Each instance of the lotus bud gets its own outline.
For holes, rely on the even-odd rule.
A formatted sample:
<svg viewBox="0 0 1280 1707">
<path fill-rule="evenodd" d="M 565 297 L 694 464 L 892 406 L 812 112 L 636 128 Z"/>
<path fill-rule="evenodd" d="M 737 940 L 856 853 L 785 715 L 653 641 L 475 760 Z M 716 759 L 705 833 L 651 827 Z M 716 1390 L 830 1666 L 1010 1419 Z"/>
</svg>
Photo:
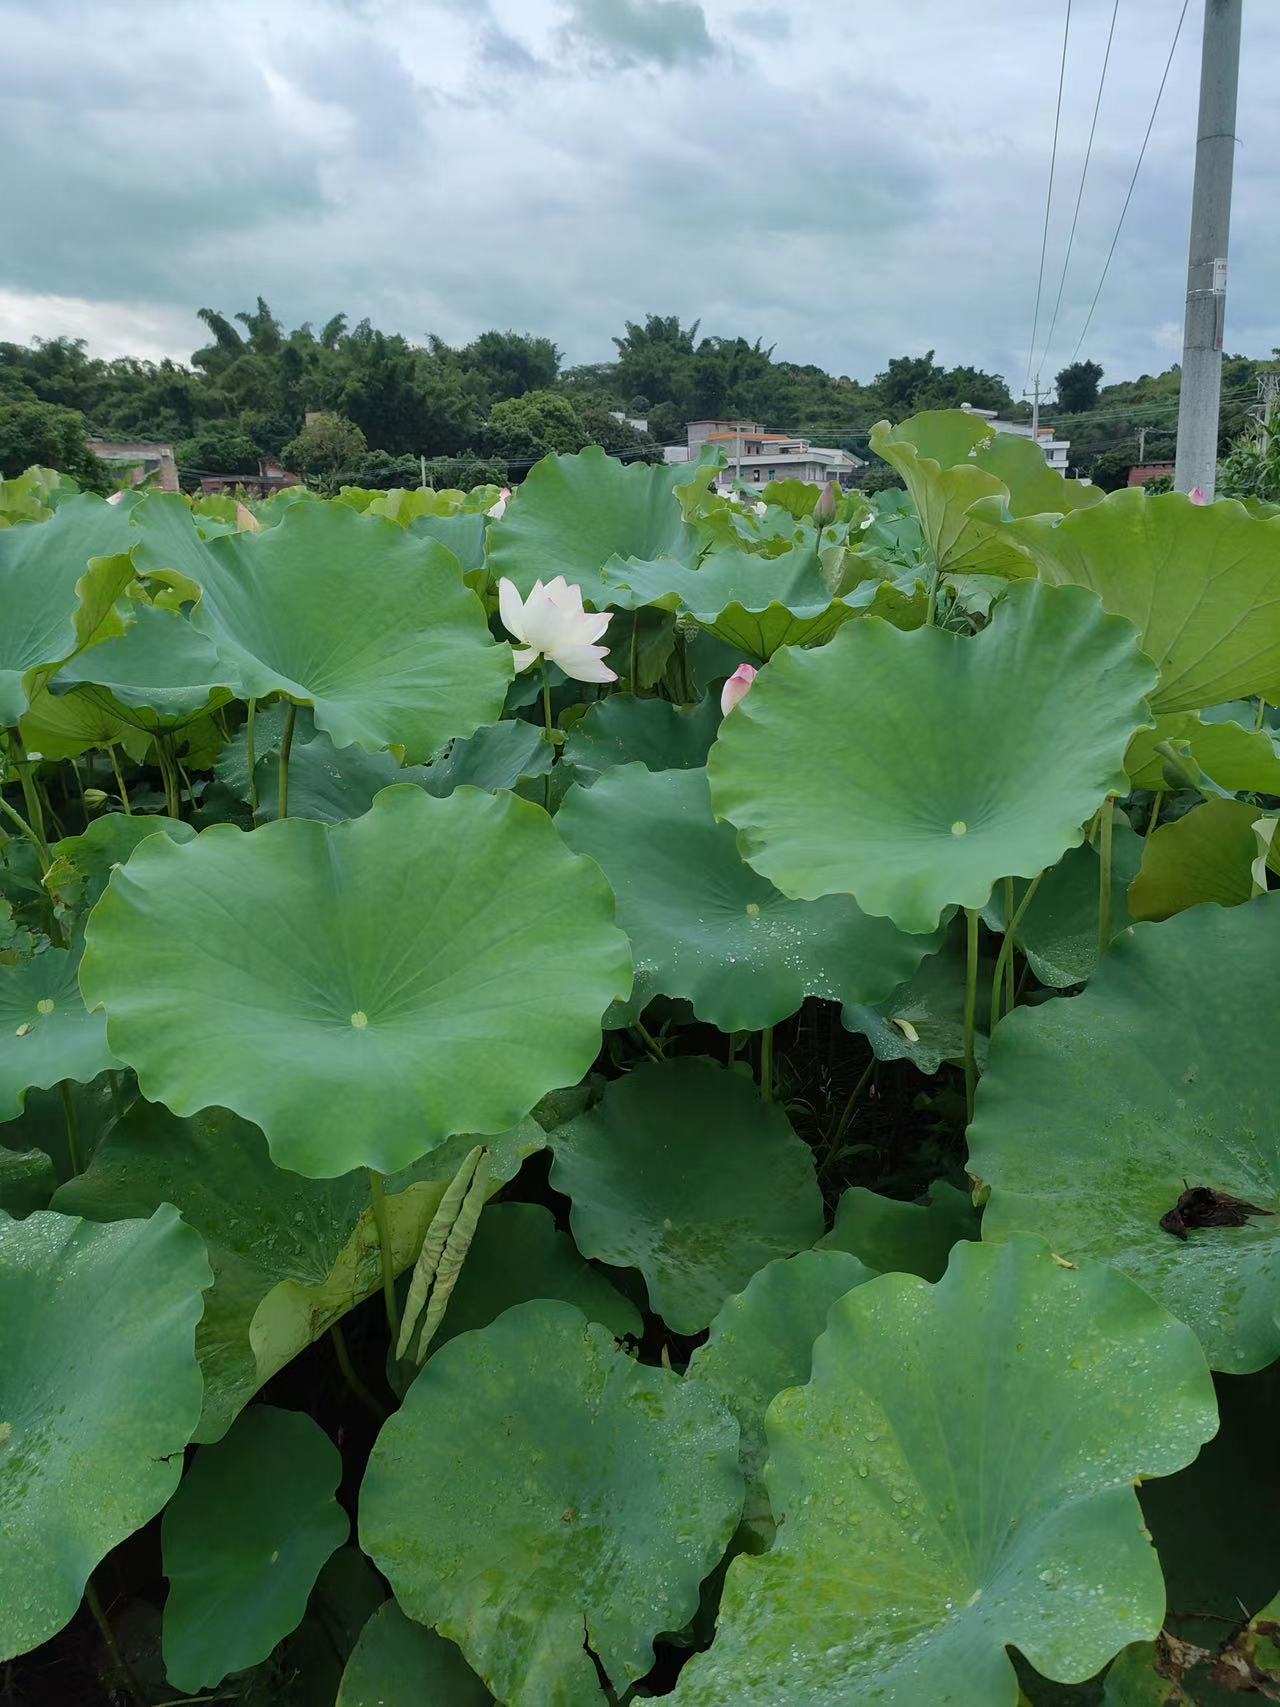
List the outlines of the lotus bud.
<svg viewBox="0 0 1280 1707">
<path fill-rule="evenodd" d="M 84 799 L 86 806 L 96 809 L 107 803 L 109 796 L 105 791 L 95 787 L 85 788 Z"/>
<path fill-rule="evenodd" d="M 835 481 L 828 481 L 821 492 L 813 513 L 815 523 L 818 528 L 824 528 L 835 520 L 837 512 L 837 489 Z"/>
<path fill-rule="evenodd" d="M 1203 506 L 1208 505 L 1209 500 L 1201 487 L 1197 485 L 1191 489 L 1188 495 L 1192 504 L 1199 506 Z"/>
<path fill-rule="evenodd" d="M 110 495 L 106 500 L 109 505 L 119 505 L 123 500 L 125 494 L 123 490 L 119 490 Z"/>
<path fill-rule="evenodd" d="M 738 667 L 722 688 L 721 699 L 722 714 L 727 715 L 749 691 L 757 674 L 757 668 L 744 663 Z"/>
<path fill-rule="evenodd" d="M 502 487 L 498 498 L 487 510 L 487 515 L 494 519 L 502 518 L 511 496 L 511 489 Z"/>
</svg>

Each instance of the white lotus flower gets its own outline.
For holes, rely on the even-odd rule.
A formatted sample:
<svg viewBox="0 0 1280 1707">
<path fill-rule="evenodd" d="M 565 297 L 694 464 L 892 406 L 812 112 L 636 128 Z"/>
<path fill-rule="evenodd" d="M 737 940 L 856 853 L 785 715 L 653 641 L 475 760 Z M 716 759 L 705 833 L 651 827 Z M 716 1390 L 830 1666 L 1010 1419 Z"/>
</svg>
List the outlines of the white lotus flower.
<svg viewBox="0 0 1280 1707">
<path fill-rule="evenodd" d="M 498 498 L 488 509 L 486 513 L 490 518 L 499 519 L 504 515 L 511 493 L 510 488 L 502 488 Z"/>
<path fill-rule="evenodd" d="M 558 575 L 545 585 L 536 580 L 527 600 L 522 601 L 516 586 L 506 577 L 499 580 L 499 606 L 501 619 L 508 632 L 523 645 L 513 651 L 517 673 L 542 658 L 557 665 L 568 677 L 585 682 L 609 682 L 617 680 L 616 673 L 603 662 L 608 648 L 595 644 L 606 631 L 614 613 L 589 613 L 584 610 L 581 589 Z"/>
</svg>

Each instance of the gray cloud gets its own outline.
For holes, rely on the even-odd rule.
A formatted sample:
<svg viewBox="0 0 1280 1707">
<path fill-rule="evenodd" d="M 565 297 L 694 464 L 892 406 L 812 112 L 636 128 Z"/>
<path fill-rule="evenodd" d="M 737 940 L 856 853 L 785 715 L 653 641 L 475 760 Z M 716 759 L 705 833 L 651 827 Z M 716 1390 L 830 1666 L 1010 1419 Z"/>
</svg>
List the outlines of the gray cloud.
<svg viewBox="0 0 1280 1707">
<path fill-rule="evenodd" d="M 715 50 L 701 5 L 694 0 L 566 0 L 569 16 L 562 33 L 567 44 L 585 46 L 596 61 L 608 67 L 626 69 L 644 65 L 668 68 L 683 64 L 695 64 L 711 59 Z"/>
<path fill-rule="evenodd" d="M 577 362 L 605 358 L 624 319 L 671 311 L 713 333 L 761 336 L 782 357 L 868 378 L 893 354 L 935 347 L 941 359 L 1002 371 L 1017 390 L 1027 368 L 1062 14 L 1009 0 L 959 10 L 951 0 L 850 1 L 833 36 L 828 3 L 793 0 L 780 34 L 765 7 L 738 0 L 609 0 L 418 0 L 277 0 L 271 32 L 246 33 L 241 0 L 176 0 L 141 14 L 125 0 L 0 0 L 0 157 L 6 161 L 6 228 L 21 237 L 0 246 L 0 336 L 82 332 L 96 349 L 188 352 L 205 339 L 196 307 L 246 308 L 260 290 L 287 321 L 321 321 L 340 308 L 406 334 L 466 340 L 489 324 L 545 331 Z M 1189 21 L 1127 223 L 1085 349 L 1115 378 L 1168 366 L 1180 341 L 1199 45 Z M 1083 325 L 1155 92 L 1173 20 L 1163 0 L 1129 0 L 1122 13 L 1081 220 L 1046 373 L 1062 366 Z M 1272 203 L 1280 114 L 1270 94 L 1280 62 L 1280 14 L 1247 12 L 1227 346 L 1264 354 L 1277 340 L 1272 285 L 1280 260 Z M 1108 0 L 1076 0 L 1046 279 L 1052 306 L 1110 12 Z"/>
</svg>

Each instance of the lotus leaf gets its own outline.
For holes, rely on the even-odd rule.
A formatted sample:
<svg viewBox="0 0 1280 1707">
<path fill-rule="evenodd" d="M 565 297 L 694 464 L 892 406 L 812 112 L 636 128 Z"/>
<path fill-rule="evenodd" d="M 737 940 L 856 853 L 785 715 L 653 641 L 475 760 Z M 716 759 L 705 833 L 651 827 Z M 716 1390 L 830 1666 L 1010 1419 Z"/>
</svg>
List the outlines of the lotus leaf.
<svg viewBox="0 0 1280 1707">
<path fill-rule="evenodd" d="M 1014 940 L 1040 983 L 1063 989 L 1087 981 L 1098 962 L 1100 867 L 1098 851 L 1088 843 L 1068 850 L 1061 860 L 1045 873 L 1018 926 Z M 1129 927 L 1130 918 L 1128 890 L 1142 863 L 1145 843 L 1131 828 L 1121 812 L 1114 813 L 1111 871 L 1111 932 L 1113 937 Z M 1006 920 L 1004 888 L 997 884 L 983 916 L 992 930 L 1003 934 Z M 1014 911 L 1025 897 L 1026 882 L 1014 883 Z"/>
<path fill-rule="evenodd" d="M 61 1190 L 56 1207 L 102 1221 L 149 1214 L 160 1202 L 174 1203 L 205 1240 L 215 1280 L 195 1340 L 204 1379 L 204 1407 L 195 1440 L 217 1441 L 264 1382 L 381 1285 L 380 1247 L 363 1172 L 317 1182 L 274 1166 L 258 1129 L 219 1109 L 183 1122 L 159 1107 L 139 1100 L 100 1143 L 86 1172 Z M 395 1274 L 411 1266 L 444 1190 L 473 1139 L 454 1138 L 416 1167 L 387 1178 L 386 1202 Z M 546 1138 L 533 1121 L 489 1143 L 488 1176 L 494 1191 L 516 1174 L 525 1156 L 543 1147 Z"/>
<path fill-rule="evenodd" d="M 117 554 L 127 552 L 133 536 L 127 515 L 87 493 L 68 498 L 48 521 L 0 530 L 0 726 L 15 725 L 26 709 L 34 686 L 106 627 L 120 626 L 109 617 L 112 602 L 134 574 L 130 562 Z"/>
<path fill-rule="evenodd" d="M 1177 713 L 1158 717 L 1154 728 L 1136 734 L 1126 755 L 1126 766 L 1134 789 L 1167 789 L 1166 758 L 1154 750 L 1158 743 L 1170 742 L 1178 749 L 1185 748 L 1204 774 L 1228 792 L 1254 792 L 1280 796 L 1280 755 L 1269 731 L 1242 728 L 1236 721 L 1209 722 L 1191 713 Z"/>
<path fill-rule="evenodd" d="M 618 898 L 618 922 L 630 937 L 636 966 L 657 993 L 689 1000 L 696 1015 L 726 1031 L 762 1029 L 791 1015 L 809 994 L 840 1002 L 875 1002 L 913 975 L 923 957 L 938 945 L 935 937 L 905 935 L 887 920 L 867 917 L 850 897 L 831 895 L 815 901 L 791 901 L 741 860 L 733 828 L 714 819 L 705 769 L 651 770 L 637 762 L 611 770 L 589 789 L 573 788 L 557 815 L 557 826 L 570 847 L 598 861 Z"/>
<path fill-rule="evenodd" d="M 56 1187 L 56 1176 L 51 1158 L 40 1149 L 21 1150 L 0 1146 L 0 1211 L 15 1219 L 21 1219 L 33 1211 L 46 1208 Z"/>
<path fill-rule="evenodd" d="M 384 790 L 364 817 L 334 826 L 287 818 L 251 833 L 216 825 L 185 846 L 150 837 L 115 876 L 90 920 L 80 984 L 91 1007 L 106 1006 L 111 1047 L 137 1071 L 143 1094 L 185 1116 L 214 1105 L 229 1108 L 263 1129 L 277 1164 L 323 1179 L 363 1165 L 389 1172 L 412 1163 L 456 1132 L 499 1133 L 516 1124 L 548 1089 L 580 1078 L 598 1051 L 603 1009 L 630 989 L 630 955 L 612 920 L 612 895 L 593 864 L 569 853 L 542 811 L 514 798 L 463 789 L 440 801 L 409 785 Z"/>
<path fill-rule="evenodd" d="M 256 1405 L 241 1415 L 223 1442 L 202 1448 L 166 1511 L 162 1527 L 165 1573 L 171 1583 L 164 1613 L 163 1648 L 167 1677 L 179 1688 L 193 1693 L 263 1660 L 300 1623 L 321 1568 L 348 1536 L 349 1520 L 334 1497 L 343 1471 L 339 1453 L 318 1425 L 306 1414 Z"/>
<path fill-rule="evenodd" d="M 1212 1366 L 1238 1374 L 1264 1367 L 1280 1354 L 1280 1141 L 1271 1111 L 1271 1073 L 1257 1041 L 1266 1031 L 1272 972 L 1280 945 L 1280 894 L 1232 908 L 1196 907 L 1159 925 L 1141 924 L 1115 943 L 1082 996 L 1012 1013 L 996 1030 L 970 1131 L 970 1173 L 992 1187 L 982 1226 L 986 1238 L 1027 1230 L 1050 1240 L 1056 1252 L 1073 1262 L 1108 1263 L 1130 1275 L 1199 1334 Z M 1193 1225 L 1182 1238 L 1161 1224 L 1187 1190 L 1202 1187 L 1274 1213 L 1247 1217 L 1238 1225 Z"/>
<path fill-rule="evenodd" d="M 931 1282 L 941 1278 L 955 1244 L 979 1238 L 979 1218 L 969 1194 L 938 1180 L 930 1188 L 925 1202 L 906 1203 L 860 1187 L 850 1187 L 839 1200 L 833 1229 L 819 1241 L 819 1248 L 848 1251 L 876 1272 L 909 1272 Z"/>
<path fill-rule="evenodd" d="M 771 558 L 736 548 L 712 553 L 696 570 L 673 558 L 650 561 L 614 559 L 604 566 L 603 577 L 609 602 L 628 610 L 654 604 L 691 617 L 718 639 L 763 662 L 784 645 L 814 645 L 827 638 L 856 613 L 851 605 L 834 597 L 821 568 L 816 541 L 811 534 L 809 541 Z"/>
<path fill-rule="evenodd" d="M 512 670 L 510 649 L 491 641 L 478 598 L 463 584 L 456 558 L 436 542 L 418 540 L 383 518 L 364 517 L 340 506 L 300 506 L 290 511 L 277 528 L 214 539 L 204 550 L 200 600 L 189 621 L 212 642 L 239 695 L 261 698 L 276 692 L 313 707 L 316 723 L 339 747 L 358 744 L 375 751 L 396 743 L 412 763 L 426 759 L 450 737 L 463 736 L 498 718 Z"/>
<path fill-rule="evenodd" d="M 710 694 L 688 707 L 679 707 L 661 699 L 615 693 L 593 703 L 567 733 L 562 759 L 581 783 L 588 784 L 610 768 L 636 760 L 654 771 L 703 767 L 722 718 L 717 695 Z"/>
<path fill-rule="evenodd" d="M 370 753 L 358 745 L 336 749 L 328 736 L 317 730 L 309 740 L 293 742 L 288 770 L 288 815 L 334 824 L 365 814 L 381 789 L 399 783 L 425 784 L 430 766 L 401 767 L 391 753 Z M 280 771 L 277 753 L 256 759 L 257 819 L 270 822 L 278 816 Z"/>
<path fill-rule="evenodd" d="M 769 1263 L 755 1274 L 742 1292 L 729 1298 L 712 1322 L 708 1339 L 692 1353 L 686 1379 L 705 1383 L 736 1417 L 740 1428 L 740 1456 L 746 1487 L 743 1522 L 757 1551 L 772 1540 L 775 1528 L 764 1480 L 766 1454 L 765 1415 L 774 1397 L 786 1388 L 804 1384 L 810 1377 L 813 1344 L 826 1327 L 829 1308 L 845 1293 L 873 1277 L 875 1271 L 842 1250 L 814 1250 Z"/>
<path fill-rule="evenodd" d="M 549 581 L 558 575 L 581 587 L 587 602 L 599 602 L 602 568 L 614 555 L 647 559 L 669 557 L 688 563 L 697 552 L 697 535 L 685 519 L 676 494 L 681 487 L 710 476 L 709 466 L 703 474 L 696 465 L 655 466 L 620 463 L 595 446 L 578 454 L 549 456 L 536 465 L 520 486 L 519 499 L 489 528 L 487 565 L 491 578 L 508 577 L 526 598 L 536 580 Z"/>
<path fill-rule="evenodd" d="M 1149 720 L 1143 695 L 1155 684 L 1154 668 L 1138 649 L 1131 624 L 1106 615 L 1084 590 L 1027 583 L 1013 584 L 982 633 L 971 639 L 930 627 L 906 634 L 875 618 L 849 624 L 828 646 L 812 652 L 787 651 L 774 659 L 725 722 L 708 762 L 714 810 L 738 828 L 744 858 L 790 897 L 852 894 L 863 910 L 913 933 L 932 931 L 948 905 L 983 906 L 999 876 L 1033 876 L 1083 839 L 1081 826 L 1109 793 L 1128 793 L 1122 758 L 1133 732 Z M 843 731 L 837 744 L 813 740 L 815 728 Z"/>
<path fill-rule="evenodd" d="M 1212 1384 L 1193 1337 L 1136 1286 L 1101 1265 L 1071 1271 L 1035 1241 L 961 1245 L 937 1286 L 906 1275 L 887 1275 L 856 1288 L 837 1303 L 814 1350 L 811 1383 L 779 1394 L 765 1417 L 770 1456 L 764 1475 L 780 1531 L 771 1551 L 730 1565 L 715 1642 L 686 1666 L 673 1698 L 680 1707 L 880 1703 L 892 1707 L 947 1700 L 957 1707 L 1013 1707 L 1019 1691 L 1005 1645 L 1015 1645 L 1043 1675 L 1060 1682 L 1083 1682 L 1129 1641 L 1155 1637 L 1165 1608 L 1159 1565 L 1144 1532 L 1133 1481 L 1180 1470 L 1217 1427 Z"/>
<path fill-rule="evenodd" d="M 125 864 L 139 844 L 149 836 L 162 834 L 172 841 L 182 843 L 193 840 L 197 832 L 192 826 L 181 821 L 158 815 L 109 813 L 91 821 L 81 834 L 63 839 L 53 845 L 51 852 L 57 860 L 69 863 L 84 882 L 83 902 L 90 908 L 103 893 L 116 866 Z"/>
<path fill-rule="evenodd" d="M 200 1416 L 201 1382 L 192 1344 L 210 1274 L 200 1237 L 164 1205 L 150 1219 L 103 1226 L 52 1212 L 39 1212 L 18 1223 L 0 1215 L 0 1621 L 0 1661 L 33 1648 L 53 1636 L 76 1612 L 88 1575 L 106 1554 L 159 1512 L 180 1482 L 184 1449 Z"/>
<path fill-rule="evenodd" d="M 867 1040 L 877 1061 L 908 1060 L 924 1074 L 935 1074 L 944 1061 L 961 1062 L 964 1054 L 964 1004 L 967 959 L 962 924 L 952 926 L 939 952 L 925 956 L 913 977 L 876 1005 L 846 1004 L 842 1010 L 842 1023 L 848 1030 L 861 1033 Z M 979 1002 L 975 1040 L 976 1059 L 983 1060 L 986 1046 L 986 1005 Z M 983 962 L 979 976 L 980 987 L 989 989 L 991 972 Z"/>
<path fill-rule="evenodd" d="M 78 988 L 77 977 L 84 945 L 78 938 L 70 949 L 51 947 L 19 964 L 0 967 L 0 1121 L 14 1119 L 22 1112 L 26 1091 L 33 1087 L 50 1088 L 65 1080 L 87 1083 L 109 1068 L 121 1065 L 108 1046 L 104 1015 L 88 1011 Z"/>
<path fill-rule="evenodd" d="M 559 1301 L 534 1301 L 510 1309 L 484 1330 L 459 1336 L 429 1360 L 375 1444 L 360 1496 L 360 1539 L 408 1614 L 453 1641 L 496 1697 L 511 1707 L 598 1707 L 597 1661 L 618 1695 L 651 1667 L 654 1635 L 681 1626 L 697 1608 L 699 1583 L 720 1557 L 737 1521 L 743 1499 L 735 1421 L 705 1386 L 635 1362 L 616 1350 L 611 1334 Z"/>
<path fill-rule="evenodd" d="M 60 669 L 50 684 L 52 694 L 69 693 L 92 701 L 137 727 L 149 730 L 178 728 L 230 699 L 229 673 L 211 642 L 182 614 L 141 604 L 123 634 L 79 654 Z"/>
<path fill-rule="evenodd" d="M 1280 518 L 1259 521 L 1233 500 L 1200 507 L 1180 493 L 1151 497 L 1137 487 L 1112 493 L 1102 503 L 1063 518 L 1036 516 L 1007 522 L 1007 532 L 1031 555 L 1042 581 L 1089 587 L 1109 611 L 1127 617 L 1140 628 L 1142 648 L 1159 666 L 1160 683 L 1150 702 L 1155 713 L 1195 710 L 1256 693 L 1280 695 Z"/>
<path fill-rule="evenodd" d="M 1259 816 L 1258 808 L 1233 799 L 1212 799 L 1151 833 L 1146 840 L 1141 866 L 1128 890 L 1128 909 L 1135 920 L 1161 920 L 1201 903 L 1214 903 L 1228 908 L 1249 900 L 1254 893 L 1252 869 L 1258 850 L 1253 827 Z"/>
<path fill-rule="evenodd" d="M 700 1058 L 681 1058 L 641 1067 L 608 1087 L 601 1103 L 549 1135 L 553 1151 L 552 1184 L 572 1200 L 571 1230 L 582 1254 L 613 1265 L 638 1268 L 645 1278 L 651 1306 L 675 1333 L 692 1334 L 707 1326 L 725 1301 L 765 1263 L 811 1245 L 822 1230 L 821 1202 L 809 1149 L 797 1138 L 781 1108 L 764 1102 L 749 1077 Z"/>
<path fill-rule="evenodd" d="M 462 1658 L 456 1646 L 430 1630 L 404 1616 L 394 1600 L 387 1600 L 365 1625 L 344 1672 L 335 1707 L 492 1707 L 493 1699 Z"/>
<path fill-rule="evenodd" d="M 465 739 L 454 742 L 446 755 L 438 757 L 421 780 L 428 793 L 442 797 L 464 784 L 492 791 L 515 788 L 522 779 L 542 776 L 552 768 L 553 752 L 540 727 L 520 719 L 513 719 L 484 727 Z"/>
<path fill-rule="evenodd" d="M 486 1327 L 508 1308 L 532 1299 L 557 1299 L 576 1306 L 588 1319 L 605 1325 L 617 1339 L 641 1337 L 641 1314 L 613 1285 L 579 1257 L 571 1239 L 557 1229 L 551 1213 L 538 1204 L 512 1202 L 491 1205 L 483 1211 L 439 1329 L 431 1342 L 431 1354 L 460 1333 Z"/>
</svg>

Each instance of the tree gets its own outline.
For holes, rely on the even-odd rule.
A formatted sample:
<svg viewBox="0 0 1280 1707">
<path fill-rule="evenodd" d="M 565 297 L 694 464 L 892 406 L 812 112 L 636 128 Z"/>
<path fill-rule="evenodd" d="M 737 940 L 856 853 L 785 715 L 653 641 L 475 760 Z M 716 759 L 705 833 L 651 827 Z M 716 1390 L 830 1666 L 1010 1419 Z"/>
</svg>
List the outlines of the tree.
<svg viewBox="0 0 1280 1707">
<path fill-rule="evenodd" d="M 282 451 L 282 459 L 288 468 L 331 484 L 337 476 L 351 470 L 365 454 L 368 447 L 364 434 L 352 421 L 336 414 L 319 414 Z"/>
<path fill-rule="evenodd" d="M 84 488 L 103 493 L 111 491 L 114 482 L 109 468 L 87 448 L 84 417 L 77 411 L 41 401 L 0 404 L 0 477 L 13 478 L 34 464 L 72 475 Z"/>
<path fill-rule="evenodd" d="M 1060 370 L 1056 376 L 1058 406 L 1061 411 L 1078 412 L 1095 408 L 1098 402 L 1099 386 L 1104 373 L 1102 366 L 1094 361 L 1087 360 L 1072 363 Z"/>
<path fill-rule="evenodd" d="M 211 424 L 192 436 L 175 444 L 175 456 L 181 471 L 202 474 L 248 474 L 256 472 L 259 454 L 255 441 L 237 423 L 219 422 Z"/>
<path fill-rule="evenodd" d="M 565 397 L 549 391 L 539 391 L 495 405 L 482 433 L 482 449 L 486 455 L 518 462 L 533 462 L 550 453 L 572 453 L 581 450 L 589 441 L 589 436 L 573 404 Z"/>
<path fill-rule="evenodd" d="M 531 391 L 549 388 L 556 383 L 562 354 L 549 338 L 492 330 L 481 334 L 457 354 L 460 364 L 477 375 L 489 397 L 496 402 L 524 395 Z"/>
<path fill-rule="evenodd" d="M 1094 458 L 1088 471 L 1093 483 L 1108 492 L 1117 490 L 1127 485 L 1130 470 L 1134 463 L 1134 453 L 1128 449 L 1109 449 L 1103 451 Z"/>
<path fill-rule="evenodd" d="M 1243 500 L 1253 498 L 1269 503 L 1280 503 L 1280 435 L 1264 435 L 1260 440 L 1254 433 L 1247 433 L 1236 439 L 1218 469 L 1216 495 Z"/>
</svg>

